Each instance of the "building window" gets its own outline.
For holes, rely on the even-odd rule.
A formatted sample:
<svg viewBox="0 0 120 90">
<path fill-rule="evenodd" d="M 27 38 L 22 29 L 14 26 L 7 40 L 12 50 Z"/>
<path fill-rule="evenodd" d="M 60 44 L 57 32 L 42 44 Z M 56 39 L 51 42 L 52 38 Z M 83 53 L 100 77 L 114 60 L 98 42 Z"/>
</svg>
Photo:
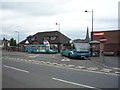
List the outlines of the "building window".
<svg viewBox="0 0 120 90">
<path fill-rule="evenodd" d="M 33 37 L 32 36 L 31 41 L 34 41 L 35 39 L 35 37 Z"/>
<path fill-rule="evenodd" d="M 56 38 L 56 36 L 52 36 L 51 39 L 51 40 L 55 40 Z"/>
<path fill-rule="evenodd" d="M 45 35 L 44 40 L 56 40 L 57 37 L 55 36 L 46 36 Z"/>
<path fill-rule="evenodd" d="M 45 40 L 49 40 L 51 38 L 49 36 L 45 36 L 44 39 Z"/>
</svg>

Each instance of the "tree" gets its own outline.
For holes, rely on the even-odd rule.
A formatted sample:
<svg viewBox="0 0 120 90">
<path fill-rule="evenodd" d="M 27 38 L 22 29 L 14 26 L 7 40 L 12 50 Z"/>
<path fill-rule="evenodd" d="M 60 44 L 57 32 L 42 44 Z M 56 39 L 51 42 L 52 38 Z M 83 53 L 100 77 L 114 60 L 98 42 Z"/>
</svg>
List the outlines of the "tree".
<svg viewBox="0 0 120 90">
<path fill-rule="evenodd" d="M 10 42 L 10 46 L 16 46 L 16 40 L 13 39 L 15 38 L 11 38 Z"/>
</svg>

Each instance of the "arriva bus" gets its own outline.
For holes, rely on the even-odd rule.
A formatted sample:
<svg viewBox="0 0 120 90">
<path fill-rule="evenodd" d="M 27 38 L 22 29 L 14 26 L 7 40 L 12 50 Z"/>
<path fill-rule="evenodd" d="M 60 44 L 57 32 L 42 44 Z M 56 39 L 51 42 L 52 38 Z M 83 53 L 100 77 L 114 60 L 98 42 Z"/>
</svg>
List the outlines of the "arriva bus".
<svg viewBox="0 0 120 90">
<path fill-rule="evenodd" d="M 35 53 L 57 53 L 58 52 L 57 47 L 56 45 L 23 45 L 25 46 L 25 50 L 26 52 Z"/>
<path fill-rule="evenodd" d="M 76 41 L 74 40 L 71 42 L 62 44 L 62 49 L 60 53 L 62 53 L 60 54 L 65 56 L 72 57 L 78 57 L 83 58 L 91 56 L 90 55 L 90 45 L 87 41 L 87 43 L 83 42 L 85 43 L 78 42 L 76 39 Z"/>
</svg>

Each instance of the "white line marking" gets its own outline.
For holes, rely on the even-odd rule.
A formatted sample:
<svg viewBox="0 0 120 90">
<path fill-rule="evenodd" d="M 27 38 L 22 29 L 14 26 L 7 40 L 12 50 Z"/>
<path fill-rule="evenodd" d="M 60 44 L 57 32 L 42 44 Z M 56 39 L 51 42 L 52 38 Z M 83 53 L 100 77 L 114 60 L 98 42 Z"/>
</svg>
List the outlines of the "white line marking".
<svg viewBox="0 0 120 90">
<path fill-rule="evenodd" d="M 70 59 L 64 58 L 60 61 L 70 61 Z"/>
<path fill-rule="evenodd" d="M 5 65 L 3 65 L 4 67 L 12 69 L 19 71 L 26 72 L 24 73 L 29 73 L 29 71 L 24 70 L 12 67 Z"/>
<path fill-rule="evenodd" d="M 119 74 L 120 74 L 120 72 L 117 71 L 114 73 Z"/>
<path fill-rule="evenodd" d="M 99 68 L 93 67 L 90 67 L 86 69 L 90 70 L 95 71 Z"/>
<path fill-rule="evenodd" d="M 31 62 L 33 60 L 27 60 Z"/>
<path fill-rule="evenodd" d="M 104 68 L 100 71 L 107 72 L 108 72 L 108 73 L 112 71 L 112 69 L 108 69 Z"/>
<path fill-rule="evenodd" d="M 84 87 L 89 88 L 95 88 L 95 89 L 97 88 L 85 85 L 72 82 L 60 79 L 54 78 L 51 79 L 55 80 L 67 83 L 75 85 Z"/>
<path fill-rule="evenodd" d="M 26 61 L 28 60 L 24 59 L 25 62 L 28 62 Z"/>
<path fill-rule="evenodd" d="M 87 67 L 83 66 L 78 66 L 75 68 L 81 69 L 85 69 Z"/>
</svg>

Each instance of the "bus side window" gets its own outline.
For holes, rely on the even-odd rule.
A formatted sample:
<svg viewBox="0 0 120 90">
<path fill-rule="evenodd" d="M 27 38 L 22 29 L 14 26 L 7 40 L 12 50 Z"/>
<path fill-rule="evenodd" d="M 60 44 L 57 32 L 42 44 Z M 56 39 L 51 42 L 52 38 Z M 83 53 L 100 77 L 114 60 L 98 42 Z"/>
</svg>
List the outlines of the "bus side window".
<svg viewBox="0 0 120 90">
<path fill-rule="evenodd" d="M 62 45 L 62 50 L 66 50 L 64 45 L 63 47 Z"/>
</svg>

